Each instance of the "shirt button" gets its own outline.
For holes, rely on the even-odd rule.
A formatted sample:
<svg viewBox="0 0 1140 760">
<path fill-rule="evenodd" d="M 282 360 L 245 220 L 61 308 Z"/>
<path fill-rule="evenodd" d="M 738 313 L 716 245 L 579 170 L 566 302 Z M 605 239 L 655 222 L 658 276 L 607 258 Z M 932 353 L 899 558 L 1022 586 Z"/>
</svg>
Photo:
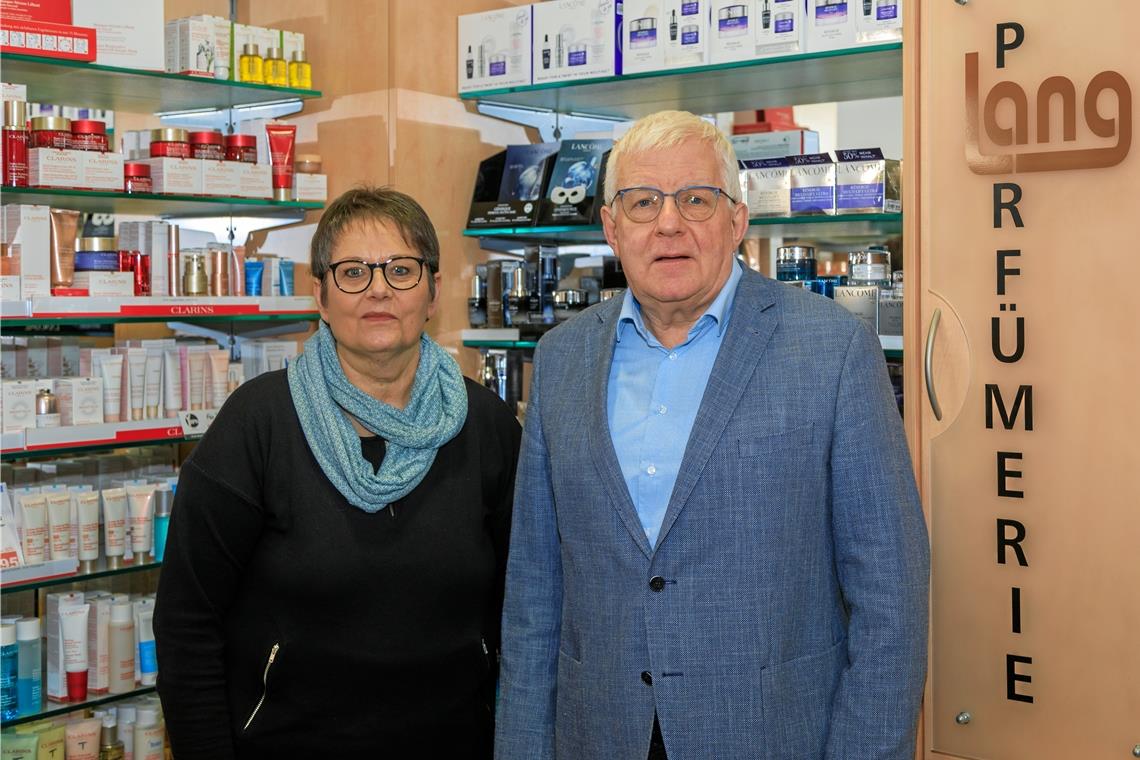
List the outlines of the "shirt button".
<svg viewBox="0 0 1140 760">
<path fill-rule="evenodd" d="M 671 352 L 667 357 L 671 360 L 676 360 L 677 358 L 677 353 L 675 352 Z"/>
<path fill-rule="evenodd" d="M 650 464 L 646 470 L 647 474 L 651 476 L 655 475 L 657 470 L 655 465 Z"/>
<path fill-rule="evenodd" d="M 658 414 L 663 415 L 667 413 L 667 407 L 664 405 L 660 405 L 657 409 Z"/>
<path fill-rule="evenodd" d="M 666 584 L 665 579 L 660 576 L 655 576 L 649 580 L 649 585 L 650 589 L 655 592 L 659 592 L 663 590 Z"/>
<path fill-rule="evenodd" d="M 648 671 L 643 671 L 640 677 L 644 684 L 648 685 L 652 685 L 653 681 L 652 674 Z"/>
</svg>

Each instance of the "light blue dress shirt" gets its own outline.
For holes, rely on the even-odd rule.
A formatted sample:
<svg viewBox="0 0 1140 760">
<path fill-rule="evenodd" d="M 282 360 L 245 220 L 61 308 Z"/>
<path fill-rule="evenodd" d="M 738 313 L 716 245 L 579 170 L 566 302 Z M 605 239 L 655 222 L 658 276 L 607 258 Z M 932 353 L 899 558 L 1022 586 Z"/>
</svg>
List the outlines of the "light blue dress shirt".
<svg viewBox="0 0 1140 760">
<path fill-rule="evenodd" d="M 734 263 L 730 276 L 712 304 L 691 328 L 685 341 L 670 351 L 644 325 L 640 306 L 630 290 L 626 291 L 616 330 L 616 341 L 607 390 L 607 415 L 613 445 L 629 492 L 651 546 L 655 546 L 690 434 L 727 326 L 742 270 L 738 263 Z"/>
</svg>

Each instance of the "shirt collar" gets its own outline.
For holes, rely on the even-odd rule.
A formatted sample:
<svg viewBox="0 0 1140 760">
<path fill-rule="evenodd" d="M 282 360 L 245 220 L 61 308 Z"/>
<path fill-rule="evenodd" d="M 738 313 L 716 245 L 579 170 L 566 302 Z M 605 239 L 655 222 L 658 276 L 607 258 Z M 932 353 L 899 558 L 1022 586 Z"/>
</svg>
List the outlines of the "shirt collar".
<svg viewBox="0 0 1140 760">
<path fill-rule="evenodd" d="M 742 265 L 735 258 L 728 279 L 714 300 L 689 331 L 690 339 L 698 328 L 711 319 L 717 326 L 718 337 L 722 337 L 727 326 L 738 285 L 743 275 Z M 644 323 L 641 308 L 631 289 L 627 288 L 623 298 L 622 308 L 617 322 L 616 333 L 617 342 L 621 341 L 623 326 L 631 324 L 641 337 L 652 345 L 656 343 L 656 338 L 649 332 Z"/>
</svg>

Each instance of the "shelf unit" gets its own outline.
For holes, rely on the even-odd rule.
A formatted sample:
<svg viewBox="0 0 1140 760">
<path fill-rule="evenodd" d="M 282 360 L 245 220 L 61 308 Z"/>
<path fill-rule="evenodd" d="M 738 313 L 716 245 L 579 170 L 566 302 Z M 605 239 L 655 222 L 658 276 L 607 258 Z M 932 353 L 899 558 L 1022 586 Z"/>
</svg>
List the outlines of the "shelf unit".
<svg viewBox="0 0 1140 760">
<path fill-rule="evenodd" d="M 249 296 L 203 297 L 146 297 L 116 298 L 47 296 L 24 300 L 0 302 L 0 329 L 25 328 L 48 328 L 69 325 L 91 325 L 111 323 L 176 321 L 186 323 L 249 321 L 310 321 L 318 318 L 315 300 L 310 296 L 257 297 Z"/>
<path fill-rule="evenodd" d="M 137 573 L 161 568 L 161 562 L 154 562 L 142 564 L 132 564 L 113 569 L 106 568 L 106 557 L 101 557 L 98 561 L 97 569 L 89 573 L 75 573 L 56 575 L 47 577 L 0 584 L 0 590 L 6 593 L 11 592 L 31 590 L 88 581 Z"/>
<path fill-rule="evenodd" d="M 82 107 L 164 114 L 174 112 L 225 110 L 240 106 L 272 105 L 321 97 L 321 91 L 258 84 L 131 69 L 2 52 L 0 59 L 5 81 L 26 84 L 32 101 Z"/>
<path fill-rule="evenodd" d="M 300 220 L 306 211 L 322 209 L 324 204 L 319 202 L 283 201 L 243 198 L 173 195 L 146 193 L 132 193 L 46 188 L 35 188 L 3 186 L 0 190 L 4 204 L 32 204 L 65 206 L 79 211 L 97 213 L 150 215 L 181 218 L 249 215 L 272 219 Z"/>
<path fill-rule="evenodd" d="M 142 686 L 122 694 L 111 694 L 89 695 L 88 699 L 82 702 L 60 703 L 45 700 L 43 708 L 35 713 L 0 722 L 0 727 L 7 728 L 44 719 L 67 714 L 80 710 L 93 708 L 102 705 L 154 693 L 157 687 L 151 686 Z"/>
</svg>

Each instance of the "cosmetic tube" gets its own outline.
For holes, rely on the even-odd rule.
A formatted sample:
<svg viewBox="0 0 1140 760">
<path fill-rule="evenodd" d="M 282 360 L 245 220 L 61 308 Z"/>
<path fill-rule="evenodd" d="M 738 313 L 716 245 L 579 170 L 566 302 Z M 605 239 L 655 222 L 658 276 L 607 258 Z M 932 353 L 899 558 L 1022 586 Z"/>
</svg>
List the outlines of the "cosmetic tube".
<svg viewBox="0 0 1140 760">
<path fill-rule="evenodd" d="M 294 296 L 294 261 L 283 259 L 278 262 L 279 282 L 279 294 L 282 296 Z"/>
<path fill-rule="evenodd" d="M 61 605 L 59 612 L 64 647 L 64 667 L 66 676 L 67 702 L 79 702 L 87 700 L 88 670 L 88 651 L 87 636 L 90 605 L 82 603 Z"/>
<path fill-rule="evenodd" d="M 37 760 L 44 760 L 65 757 L 65 729 L 64 725 L 45 724 L 38 724 L 34 729 L 38 735 L 39 741 L 39 748 L 37 754 Z"/>
<path fill-rule="evenodd" d="M 135 670 L 135 681 L 141 684 L 142 672 L 142 666 L 139 649 L 140 645 L 140 634 L 142 629 L 140 617 L 141 612 L 148 609 L 152 611 L 155 603 L 153 599 L 145 597 L 140 597 L 131 601 L 134 626 Z"/>
<path fill-rule="evenodd" d="M 100 739 L 101 721 L 93 718 L 69 723 L 65 727 L 65 755 L 68 760 L 98 760 Z"/>
<path fill-rule="evenodd" d="M 134 728 L 134 760 L 163 760 L 164 752 L 164 725 L 159 722 L 157 709 L 149 707 L 140 707 L 137 712 L 137 718 Z"/>
<path fill-rule="evenodd" d="M 189 400 L 189 409 L 200 410 L 204 408 L 205 392 L 205 378 L 207 359 L 205 351 L 199 350 L 188 352 L 189 386 L 190 391 Z"/>
<path fill-rule="evenodd" d="M 262 295 L 262 280 L 264 268 L 264 262 L 254 259 L 247 259 L 244 264 L 244 272 L 245 294 L 251 296 L 258 296 Z"/>
<path fill-rule="evenodd" d="M 120 394 L 121 413 L 124 420 L 144 420 L 144 405 L 145 373 L 147 349 L 132 347 L 124 350 L 125 371 L 122 376 Z"/>
<path fill-rule="evenodd" d="M 220 409 L 228 396 L 228 376 L 229 352 L 223 349 L 207 351 L 208 360 L 209 378 L 208 385 L 210 398 L 205 408 Z"/>
<path fill-rule="evenodd" d="M 245 294 L 244 285 L 244 246 L 230 246 L 230 267 L 229 280 L 231 292 L 230 295 L 241 296 Z"/>
<path fill-rule="evenodd" d="M 171 418 L 177 416 L 182 407 L 182 391 L 180 359 L 178 349 L 165 349 L 162 355 L 162 390 L 163 404 L 166 417 Z"/>
<path fill-rule="evenodd" d="M 111 618 L 109 630 L 109 693 L 114 694 L 122 694 L 133 690 L 135 686 L 136 655 L 135 628 L 130 602 L 113 602 L 111 609 Z"/>
<path fill-rule="evenodd" d="M 167 538 L 173 501 L 173 492 L 166 484 L 162 484 L 154 491 L 154 561 L 163 562 L 165 546 Z"/>
<path fill-rule="evenodd" d="M 144 364 L 144 383 L 143 394 L 144 414 L 146 419 L 156 419 L 160 417 L 162 391 L 163 349 L 147 349 Z"/>
<path fill-rule="evenodd" d="M 36 714 L 42 709 L 42 649 L 40 619 L 35 617 L 18 619 L 16 627 L 18 668 L 17 679 L 17 706 L 19 715 L 24 716 Z"/>
<path fill-rule="evenodd" d="M 74 210 L 50 208 L 50 279 L 52 288 L 68 288 L 74 283 L 75 244 L 79 227 L 79 212 Z"/>
<path fill-rule="evenodd" d="M 71 494 L 65 490 L 58 490 L 45 494 L 50 536 L 50 551 L 51 559 L 56 560 L 73 558 L 71 542 L 72 529 L 71 514 Z"/>
<path fill-rule="evenodd" d="M 105 422 L 119 422 L 122 418 L 121 391 L 123 362 L 125 357 L 121 354 L 100 355 L 96 358 L 97 370 L 103 381 L 103 390 L 104 418 Z"/>
<path fill-rule="evenodd" d="M 86 600 L 90 607 L 88 618 L 88 692 L 95 694 L 104 694 L 108 692 L 110 668 L 109 651 L 110 619 L 113 599 L 112 594 L 105 592 L 94 592 L 86 595 Z"/>
<path fill-rule="evenodd" d="M 143 609 L 137 613 L 137 630 L 138 648 L 137 659 L 140 676 L 140 683 L 144 686 L 151 686 L 156 683 L 157 671 L 156 651 L 153 630 L 153 617 L 154 611 L 153 606 Z"/>
<path fill-rule="evenodd" d="M 40 735 L 36 733 L 6 733 L 3 737 L 3 752 L 5 757 L 33 760 L 39 756 L 40 740 Z"/>
<path fill-rule="evenodd" d="M 95 563 L 99 556 L 99 506 L 100 494 L 95 491 L 85 491 L 73 495 L 77 509 L 78 535 L 78 557 L 80 564 L 79 569 L 80 573 L 90 573 L 94 571 Z"/>
<path fill-rule="evenodd" d="M 118 724 L 118 736 L 124 747 L 124 760 L 133 760 L 134 734 L 134 729 L 137 716 L 137 705 L 130 703 L 118 705 L 117 716 Z"/>
<path fill-rule="evenodd" d="M 130 485 L 126 487 L 130 520 L 131 548 L 134 555 L 136 564 L 144 564 L 150 562 L 150 553 L 152 546 L 152 528 L 154 501 L 154 484 Z"/>
<path fill-rule="evenodd" d="M 271 124 L 266 125 L 272 170 L 273 199 L 279 201 L 286 201 L 290 199 L 293 182 L 295 138 L 296 134 L 296 125 L 290 124 Z"/>
<path fill-rule="evenodd" d="M 126 525 L 127 497 L 125 488 L 112 488 L 102 490 L 105 552 L 107 560 L 107 569 L 117 569 L 121 567 L 126 545 Z"/>
<path fill-rule="evenodd" d="M 125 745 L 118 737 L 117 715 L 113 714 L 102 715 L 99 748 L 99 760 L 125 760 Z"/>
<path fill-rule="evenodd" d="M 46 558 L 46 549 L 48 533 L 46 509 L 47 500 L 45 494 L 16 493 L 16 505 L 20 511 L 21 537 L 21 545 L 25 565 L 33 565 L 42 564 Z"/>
<path fill-rule="evenodd" d="M 18 652 L 16 628 L 15 624 L 1 624 L 0 629 L 0 716 L 5 721 L 12 720 L 18 717 L 17 675 L 18 671 Z"/>
</svg>

